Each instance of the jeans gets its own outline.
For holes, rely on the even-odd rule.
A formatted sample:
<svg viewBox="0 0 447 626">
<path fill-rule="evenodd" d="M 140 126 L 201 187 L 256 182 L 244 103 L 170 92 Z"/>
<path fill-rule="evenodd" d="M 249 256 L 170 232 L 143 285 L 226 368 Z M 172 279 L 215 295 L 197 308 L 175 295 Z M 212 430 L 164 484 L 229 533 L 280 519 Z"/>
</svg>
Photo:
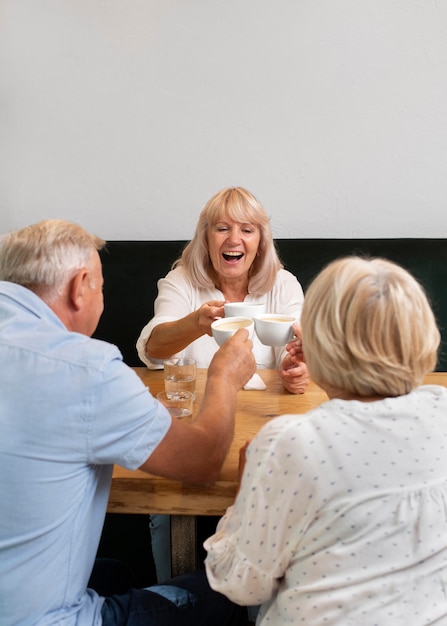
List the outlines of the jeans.
<svg viewBox="0 0 447 626">
<path fill-rule="evenodd" d="M 169 515 L 165 514 L 151 514 L 149 517 L 149 524 L 151 539 L 153 559 L 156 571 L 157 581 L 160 582 L 171 579 L 171 519 Z"/>
<path fill-rule="evenodd" d="M 177 577 L 161 585 L 155 585 L 145 589 L 131 589 L 126 594 L 106 597 L 102 609 L 103 626 L 242 626 L 246 623 L 247 615 L 245 607 L 241 607 L 233 603 L 221 594 L 212 590 L 209 585 L 204 571 L 197 571 Z"/>
<path fill-rule="evenodd" d="M 149 525 L 151 538 L 153 558 L 156 571 L 157 581 L 161 582 L 171 578 L 171 553 L 170 516 L 165 514 L 151 514 L 149 517 Z M 248 618 L 251 623 L 255 623 L 260 606 L 248 606 Z M 209 529 L 209 533 L 205 532 L 206 537 L 216 529 L 212 528 L 217 524 L 217 518 L 210 518 L 212 527 Z"/>
</svg>

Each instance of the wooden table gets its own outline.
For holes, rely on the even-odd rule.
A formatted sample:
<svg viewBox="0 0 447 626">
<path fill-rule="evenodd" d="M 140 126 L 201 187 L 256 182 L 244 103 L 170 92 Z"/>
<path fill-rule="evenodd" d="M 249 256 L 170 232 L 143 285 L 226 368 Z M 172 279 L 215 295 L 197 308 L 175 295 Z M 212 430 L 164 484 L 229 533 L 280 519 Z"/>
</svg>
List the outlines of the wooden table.
<svg viewBox="0 0 447 626">
<path fill-rule="evenodd" d="M 285 413 L 305 413 L 328 399 L 326 394 L 312 382 L 304 395 L 293 395 L 283 389 L 276 370 L 257 370 L 268 388 L 264 390 L 241 390 L 238 394 L 235 433 L 231 447 L 223 466 L 219 480 L 213 486 L 203 487 L 178 482 L 151 475 L 139 470 L 131 471 L 115 465 L 108 509 L 108 513 L 164 513 L 172 515 L 173 572 L 177 573 L 195 566 L 195 561 L 191 559 L 192 550 L 196 555 L 195 544 L 195 515 L 221 516 L 233 502 L 237 487 L 237 475 L 239 450 L 246 440 L 252 438 L 268 420 Z M 163 370 L 151 371 L 144 367 L 133 368 L 154 396 L 164 388 Z M 200 405 L 203 395 L 207 372 L 206 368 L 197 370 L 195 413 Z M 447 372 L 429 374 L 424 382 L 447 386 Z"/>
<path fill-rule="evenodd" d="M 238 393 L 235 435 L 218 481 L 210 487 L 187 485 L 148 474 L 140 470 L 133 471 L 115 466 L 109 503 L 108 512 L 121 513 L 160 513 L 196 515 L 222 515 L 228 506 L 232 504 L 236 492 L 239 449 L 247 439 L 252 438 L 269 419 L 285 413 L 303 413 L 327 400 L 326 394 L 312 382 L 304 395 L 293 395 L 283 389 L 276 370 L 257 370 L 267 386 L 267 390 L 242 390 Z M 164 389 L 163 371 L 152 371 L 143 367 L 134 369 L 153 395 Z M 203 394 L 207 373 L 207 369 L 198 369 L 197 374 L 194 413 L 198 410 Z"/>
</svg>

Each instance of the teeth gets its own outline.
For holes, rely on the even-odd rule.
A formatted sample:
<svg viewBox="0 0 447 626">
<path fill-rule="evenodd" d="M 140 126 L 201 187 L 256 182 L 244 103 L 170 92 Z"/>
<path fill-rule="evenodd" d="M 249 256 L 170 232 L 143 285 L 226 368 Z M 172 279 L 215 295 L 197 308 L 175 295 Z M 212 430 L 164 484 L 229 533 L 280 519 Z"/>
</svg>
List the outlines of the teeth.
<svg viewBox="0 0 447 626">
<path fill-rule="evenodd" d="M 240 256 L 244 253 L 241 252 L 231 251 L 223 253 L 227 256 Z"/>
</svg>

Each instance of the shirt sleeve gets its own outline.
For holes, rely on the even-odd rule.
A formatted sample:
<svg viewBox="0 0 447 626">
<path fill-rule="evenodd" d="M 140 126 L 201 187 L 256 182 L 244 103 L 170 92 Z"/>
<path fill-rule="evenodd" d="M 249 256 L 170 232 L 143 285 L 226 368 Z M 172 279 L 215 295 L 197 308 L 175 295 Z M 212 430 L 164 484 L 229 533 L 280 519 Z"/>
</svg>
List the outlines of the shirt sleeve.
<svg viewBox="0 0 447 626">
<path fill-rule="evenodd" d="M 118 464 L 129 469 L 136 469 L 146 461 L 165 436 L 171 425 L 171 417 L 167 410 L 150 392 L 134 371 L 123 363 L 120 359 L 113 359 L 105 368 L 95 387 L 91 389 L 91 400 L 86 403 L 86 410 L 90 417 L 90 426 L 88 430 L 88 443 L 89 456 L 88 461 L 92 464 Z"/>
<path fill-rule="evenodd" d="M 234 504 L 220 521 L 215 534 L 205 541 L 204 546 L 207 551 L 205 563 L 210 585 L 216 590 L 226 595 L 235 602 L 244 605 L 264 604 L 275 594 L 308 525 L 314 516 L 312 493 L 312 482 L 301 472 L 297 459 L 297 438 L 289 434 L 286 423 L 295 421 L 297 416 L 282 416 L 265 425 L 251 443 L 247 451 L 247 460 L 240 491 Z"/>
<path fill-rule="evenodd" d="M 154 328 L 161 323 L 169 322 L 177 320 L 191 313 L 195 308 L 191 298 L 192 296 L 191 285 L 181 268 L 178 268 L 169 272 L 166 277 L 159 280 L 157 284 L 158 288 L 158 294 L 154 304 L 154 317 L 144 326 L 138 339 L 136 346 L 139 358 L 144 362 L 149 369 L 162 369 L 163 360 L 157 359 L 152 359 L 147 356 L 145 348 L 148 340 Z"/>
</svg>

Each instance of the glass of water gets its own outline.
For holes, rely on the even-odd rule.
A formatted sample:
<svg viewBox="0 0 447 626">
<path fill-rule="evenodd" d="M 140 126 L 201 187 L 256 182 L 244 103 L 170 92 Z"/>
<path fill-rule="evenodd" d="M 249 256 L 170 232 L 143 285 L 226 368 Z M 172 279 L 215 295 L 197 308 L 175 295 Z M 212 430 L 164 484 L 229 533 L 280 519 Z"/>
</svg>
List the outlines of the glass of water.
<svg viewBox="0 0 447 626">
<path fill-rule="evenodd" d="M 164 368 L 164 372 L 165 390 L 168 398 L 177 395 L 182 392 L 191 392 L 194 400 L 196 376 L 196 361 L 193 359 L 180 357 L 178 358 L 174 357 L 163 362 Z"/>
<path fill-rule="evenodd" d="M 157 394 L 157 399 L 167 407 L 173 418 L 180 418 L 191 417 L 193 410 L 193 398 L 191 392 L 183 391 L 168 397 L 166 391 L 162 391 Z"/>
</svg>

